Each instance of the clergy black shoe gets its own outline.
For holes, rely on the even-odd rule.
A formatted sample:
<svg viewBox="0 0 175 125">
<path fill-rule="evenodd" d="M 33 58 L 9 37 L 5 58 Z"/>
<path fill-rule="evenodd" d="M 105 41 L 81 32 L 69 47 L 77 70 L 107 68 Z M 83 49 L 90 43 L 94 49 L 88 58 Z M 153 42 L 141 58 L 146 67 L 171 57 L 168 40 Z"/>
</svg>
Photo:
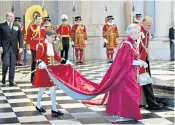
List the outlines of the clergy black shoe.
<svg viewBox="0 0 175 125">
<path fill-rule="evenodd" d="M 145 105 L 139 105 L 140 108 L 145 108 L 147 106 Z"/>
<path fill-rule="evenodd" d="M 46 111 L 43 107 L 39 108 L 36 106 L 36 110 L 40 112 L 41 113 L 45 113 Z"/>
<path fill-rule="evenodd" d="M 14 86 L 15 83 L 13 82 L 9 82 L 9 86 Z"/>
<path fill-rule="evenodd" d="M 52 116 L 63 116 L 65 114 L 63 113 L 62 112 L 58 110 L 59 111 L 53 111 L 52 109 L 51 113 L 52 111 Z"/>
<path fill-rule="evenodd" d="M 163 106 L 164 105 L 160 103 L 159 105 L 156 101 L 155 103 L 154 103 L 150 105 L 148 105 L 148 109 L 152 110 L 156 109 L 155 110 L 157 109 L 158 110 L 162 108 Z"/>
</svg>

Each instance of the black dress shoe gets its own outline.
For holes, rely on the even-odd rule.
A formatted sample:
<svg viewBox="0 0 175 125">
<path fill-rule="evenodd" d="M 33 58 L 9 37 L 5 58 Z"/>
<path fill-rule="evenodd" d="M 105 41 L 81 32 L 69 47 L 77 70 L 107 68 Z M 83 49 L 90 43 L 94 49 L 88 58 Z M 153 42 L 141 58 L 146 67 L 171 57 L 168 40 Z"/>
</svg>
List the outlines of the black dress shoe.
<svg viewBox="0 0 175 125">
<path fill-rule="evenodd" d="M 2 83 L 4 86 L 6 82 L 5 79 L 2 79 Z"/>
<path fill-rule="evenodd" d="M 83 64 L 84 62 L 82 60 L 78 63 Z"/>
<path fill-rule="evenodd" d="M 13 82 L 9 82 L 9 86 L 14 86 L 15 83 Z"/>
<path fill-rule="evenodd" d="M 108 63 L 112 63 L 112 61 L 108 61 Z"/>
<path fill-rule="evenodd" d="M 65 114 L 63 113 L 62 112 L 58 110 L 59 111 L 53 111 L 52 109 L 51 113 L 52 111 L 52 116 L 63 116 Z"/>
<path fill-rule="evenodd" d="M 36 110 L 40 112 L 41 113 L 45 113 L 46 111 L 43 107 L 39 108 L 36 106 Z"/>
<path fill-rule="evenodd" d="M 18 66 L 23 66 L 23 64 L 19 63 L 18 62 Z"/>
</svg>

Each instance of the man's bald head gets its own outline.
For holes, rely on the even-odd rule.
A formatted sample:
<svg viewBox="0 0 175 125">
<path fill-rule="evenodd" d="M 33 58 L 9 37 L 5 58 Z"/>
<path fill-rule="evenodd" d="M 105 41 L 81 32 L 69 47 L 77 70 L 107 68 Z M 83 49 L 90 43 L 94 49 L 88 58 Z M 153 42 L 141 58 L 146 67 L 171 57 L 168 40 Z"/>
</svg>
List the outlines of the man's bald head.
<svg viewBox="0 0 175 125">
<path fill-rule="evenodd" d="M 14 14 L 11 12 L 7 12 L 6 17 L 7 21 L 10 22 L 14 22 Z"/>
<path fill-rule="evenodd" d="M 142 22 L 142 24 L 145 30 L 148 31 L 151 29 L 152 23 L 153 22 L 151 17 L 147 16 L 146 15 Z"/>
</svg>

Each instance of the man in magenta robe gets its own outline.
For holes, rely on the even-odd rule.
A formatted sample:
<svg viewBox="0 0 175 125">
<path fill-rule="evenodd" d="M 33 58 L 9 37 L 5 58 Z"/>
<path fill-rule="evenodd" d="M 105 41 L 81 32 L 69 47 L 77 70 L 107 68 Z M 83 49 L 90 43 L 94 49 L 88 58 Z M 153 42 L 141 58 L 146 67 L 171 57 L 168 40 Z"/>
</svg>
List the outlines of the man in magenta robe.
<svg viewBox="0 0 175 125">
<path fill-rule="evenodd" d="M 135 40 L 137 40 L 139 36 L 139 27 L 135 24 L 130 24 L 128 27 L 127 34 L 129 35 L 125 38 L 124 38 L 120 46 L 120 48 L 116 56 L 116 61 L 115 65 L 120 66 L 124 65 L 125 66 L 121 69 L 120 67 L 120 70 L 124 70 L 125 72 L 125 74 L 121 74 L 125 76 L 123 79 L 116 87 L 109 91 L 109 96 L 106 109 L 106 113 L 111 114 L 117 115 L 124 118 L 130 118 L 136 120 L 141 120 L 142 118 L 140 111 L 139 105 L 140 97 L 140 92 L 139 85 L 136 80 L 136 68 L 137 66 L 144 67 L 142 66 L 146 67 L 147 65 L 146 63 L 141 60 L 137 60 L 138 58 L 138 52 L 137 43 L 135 43 Z M 115 76 L 118 77 L 122 77 L 120 76 Z"/>
</svg>

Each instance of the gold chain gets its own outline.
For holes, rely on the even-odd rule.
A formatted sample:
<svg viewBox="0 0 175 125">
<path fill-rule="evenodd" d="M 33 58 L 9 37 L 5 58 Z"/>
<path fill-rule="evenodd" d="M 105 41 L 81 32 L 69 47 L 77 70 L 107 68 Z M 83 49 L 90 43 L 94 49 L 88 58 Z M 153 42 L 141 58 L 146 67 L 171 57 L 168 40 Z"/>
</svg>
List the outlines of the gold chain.
<svg viewBox="0 0 175 125">
<path fill-rule="evenodd" d="M 147 42 L 147 38 L 148 32 L 145 37 L 146 41 L 146 44 L 144 45 L 142 40 L 141 39 L 141 43 L 143 47 L 146 51 L 147 54 L 149 50 L 148 40 Z M 147 44 L 148 47 L 146 47 Z"/>
</svg>

